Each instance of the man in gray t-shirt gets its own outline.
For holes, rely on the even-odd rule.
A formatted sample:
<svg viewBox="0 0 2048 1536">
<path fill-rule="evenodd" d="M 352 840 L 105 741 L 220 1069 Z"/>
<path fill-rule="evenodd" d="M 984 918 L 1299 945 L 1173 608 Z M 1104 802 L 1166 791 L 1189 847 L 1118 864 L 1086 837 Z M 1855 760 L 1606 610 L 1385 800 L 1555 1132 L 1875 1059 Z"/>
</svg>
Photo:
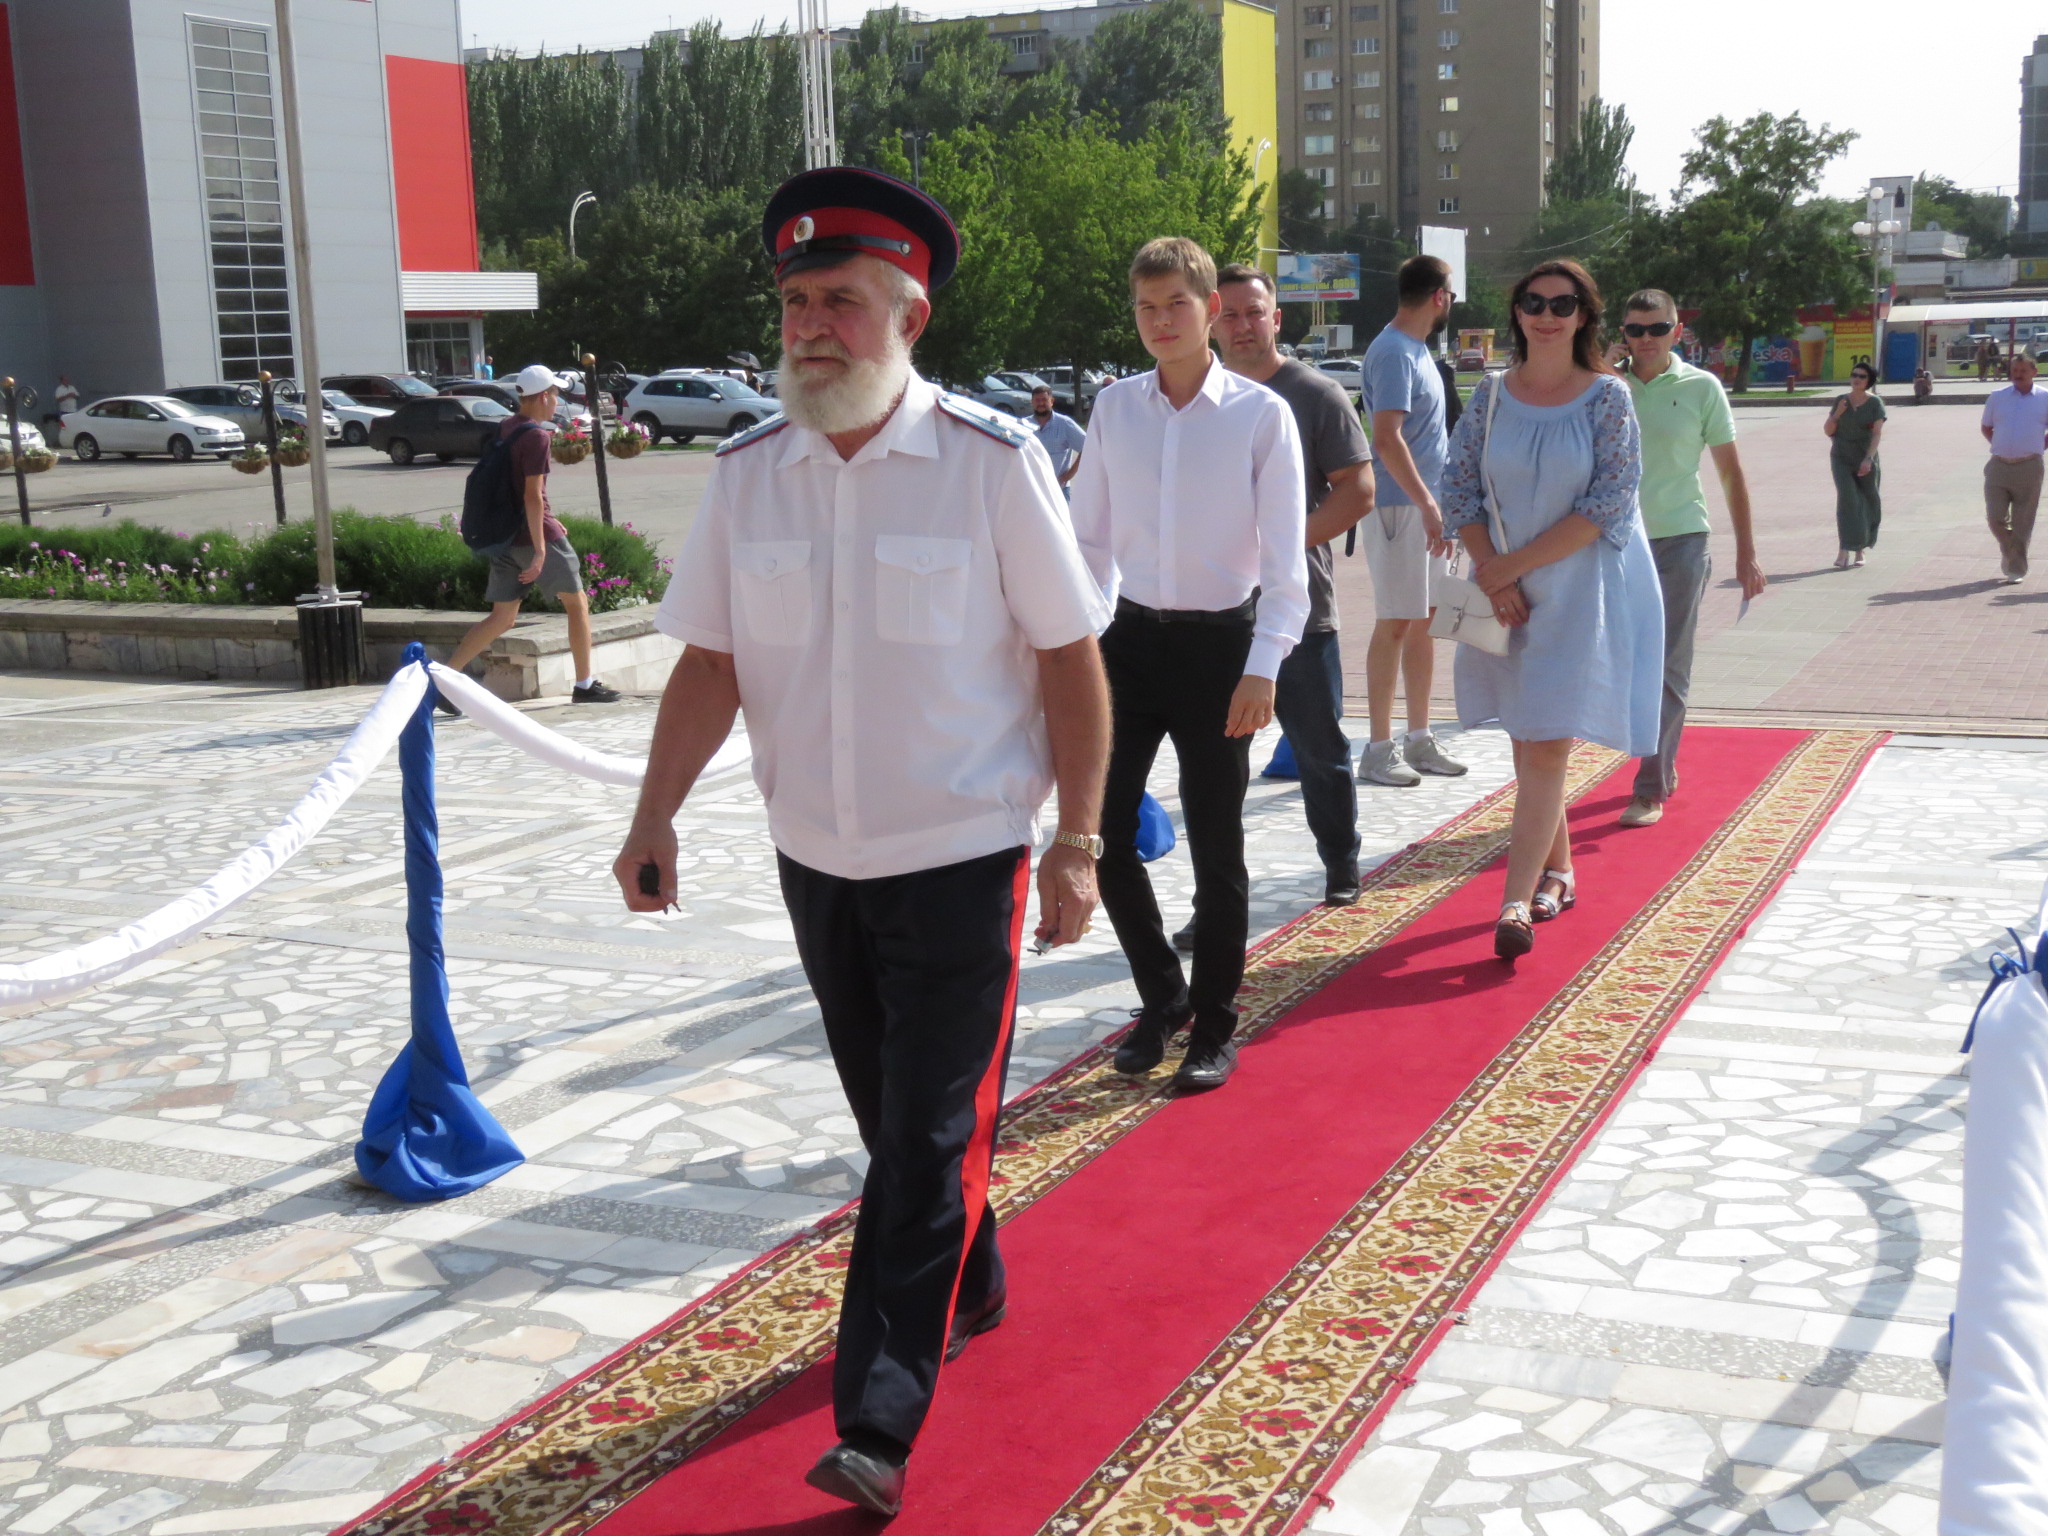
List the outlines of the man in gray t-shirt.
<svg viewBox="0 0 2048 1536">
<path fill-rule="evenodd" d="M 1336 906 L 1356 901 L 1359 889 L 1357 812 L 1349 742 L 1342 729 L 1342 677 L 1330 543 L 1373 510 L 1369 449 L 1358 417 L 1342 385 L 1313 369 L 1281 356 L 1277 349 L 1278 311 L 1272 278 L 1260 269 L 1236 263 L 1219 273 L 1220 313 L 1211 330 L 1227 368 L 1278 393 L 1293 411 L 1302 444 L 1309 509 L 1307 528 L 1310 613 L 1302 639 L 1283 662 L 1276 680 L 1275 712 L 1296 760 L 1306 816 L 1325 869 L 1325 901 Z"/>
<path fill-rule="evenodd" d="M 1428 634 L 1434 580 L 1449 549 L 1435 495 L 1447 455 L 1446 394 L 1426 338 L 1446 319 L 1454 299 L 1448 265 L 1435 256 L 1420 255 L 1407 259 L 1398 271 L 1398 314 L 1370 343 L 1363 365 L 1363 405 L 1371 422 L 1377 473 L 1377 516 L 1359 533 L 1373 581 L 1376 614 L 1366 661 L 1371 736 L 1357 774 L 1368 783 L 1408 787 L 1419 784 L 1423 773 L 1457 776 L 1467 769 L 1444 753 L 1430 731 L 1429 707 L 1434 667 L 1434 642 Z M 1392 728 L 1394 694 L 1405 685 L 1408 733 L 1397 743 Z"/>
</svg>

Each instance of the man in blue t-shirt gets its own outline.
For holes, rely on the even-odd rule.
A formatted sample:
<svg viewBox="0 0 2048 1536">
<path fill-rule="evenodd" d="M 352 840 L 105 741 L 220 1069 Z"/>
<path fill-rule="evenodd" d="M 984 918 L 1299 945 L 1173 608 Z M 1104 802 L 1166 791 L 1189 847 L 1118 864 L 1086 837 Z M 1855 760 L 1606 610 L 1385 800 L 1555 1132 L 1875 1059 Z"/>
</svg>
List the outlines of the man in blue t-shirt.
<svg viewBox="0 0 2048 1536">
<path fill-rule="evenodd" d="M 1445 391 L 1426 339 L 1447 317 L 1454 298 L 1448 265 L 1436 256 L 1418 255 L 1403 262 L 1397 277 L 1399 312 L 1369 346 L 1363 366 L 1363 404 L 1371 425 L 1376 477 L 1376 513 L 1358 527 L 1375 590 L 1375 624 L 1368 644 L 1366 665 L 1371 739 L 1357 773 L 1364 782 L 1404 787 L 1420 784 L 1422 772 L 1457 777 L 1468 770 L 1442 751 L 1430 731 L 1429 710 L 1435 647 L 1429 635 L 1433 579 L 1449 550 L 1435 494 L 1447 454 Z M 1396 683 L 1405 683 L 1407 731 L 1397 753 L 1392 727 Z"/>
</svg>

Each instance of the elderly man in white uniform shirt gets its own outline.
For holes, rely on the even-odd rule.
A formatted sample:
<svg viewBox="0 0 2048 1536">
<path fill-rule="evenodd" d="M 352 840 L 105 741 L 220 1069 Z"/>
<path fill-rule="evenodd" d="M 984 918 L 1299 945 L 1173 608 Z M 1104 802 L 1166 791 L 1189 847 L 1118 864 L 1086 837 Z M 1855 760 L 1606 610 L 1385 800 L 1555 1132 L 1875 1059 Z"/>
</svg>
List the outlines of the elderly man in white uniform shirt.
<svg viewBox="0 0 2048 1536">
<path fill-rule="evenodd" d="M 1040 807 L 1057 784 L 1058 834 L 1039 866 L 1038 938 L 1070 943 L 1088 928 L 1110 720 L 1096 637 L 1110 615 L 1078 549 L 1048 456 L 1026 432 L 992 411 L 940 393 L 911 370 L 908 350 L 931 314 L 926 292 L 951 275 L 958 239 L 942 208 L 918 191 L 874 172 L 830 167 L 793 177 L 771 200 L 762 224 L 782 298 L 784 415 L 724 444 L 656 625 L 687 645 L 662 699 L 639 808 L 615 870 L 633 910 L 658 910 L 677 895 L 674 812 L 742 709 L 800 955 L 820 1007 L 830 1049 L 869 1157 L 841 1314 L 833 1385 L 838 1443 L 807 1475 L 820 1490 L 884 1515 L 900 1508 L 906 1462 L 932 1402 L 942 1362 L 1003 1319 L 1007 1296 L 988 1194 Z"/>
<path fill-rule="evenodd" d="M 1210 327 L 1220 310 L 1215 261 L 1194 241 L 1169 236 L 1142 246 L 1129 270 L 1135 318 L 1156 370 L 1111 384 L 1098 396 L 1072 498 L 1075 529 L 1092 571 L 1117 601 L 1115 620 L 1101 643 L 1114 707 L 1114 738 L 1103 818 L 1102 894 L 1144 1007 L 1114 1058 L 1117 1070 L 1133 1075 L 1151 1072 L 1178 1030 L 1190 1026 L 1190 1043 L 1173 1081 L 1183 1091 L 1213 1090 L 1235 1069 L 1236 994 L 1242 979 L 1249 918 L 1242 817 L 1252 735 L 1273 719 L 1276 673 L 1302 634 L 1308 615 L 1305 475 L 1293 411 L 1277 393 L 1226 369 L 1209 348 Z M 1195 877 L 1192 967 L 1184 976 L 1135 845 L 1140 802 L 1160 743 L 1170 737 L 1179 763 L 1181 801 Z"/>
</svg>

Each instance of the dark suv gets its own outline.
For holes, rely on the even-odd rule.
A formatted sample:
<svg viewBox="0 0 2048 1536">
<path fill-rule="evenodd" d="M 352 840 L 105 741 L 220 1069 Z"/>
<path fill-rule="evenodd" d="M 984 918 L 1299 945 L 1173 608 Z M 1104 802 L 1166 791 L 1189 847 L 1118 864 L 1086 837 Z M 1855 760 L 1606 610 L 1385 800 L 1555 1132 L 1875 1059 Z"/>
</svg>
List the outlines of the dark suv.
<svg viewBox="0 0 2048 1536">
<path fill-rule="evenodd" d="M 429 453 L 446 463 L 460 457 L 479 457 L 495 438 L 500 424 L 513 414 L 495 400 L 475 397 L 434 396 L 402 402 L 390 415 L 376 420 L 368 429 L 370 447 L 388 454 L 394 465 L 406 465 Z"/>
<path fill-rule="evenodd" d="M 436 392 L 431 384 L 411 374 L 329 375 L 323 378 L 323 389 L 338 391 L 351 397 L 361 404 L 391 409 L 407 400 L 432 397 Z"/>
</svg>

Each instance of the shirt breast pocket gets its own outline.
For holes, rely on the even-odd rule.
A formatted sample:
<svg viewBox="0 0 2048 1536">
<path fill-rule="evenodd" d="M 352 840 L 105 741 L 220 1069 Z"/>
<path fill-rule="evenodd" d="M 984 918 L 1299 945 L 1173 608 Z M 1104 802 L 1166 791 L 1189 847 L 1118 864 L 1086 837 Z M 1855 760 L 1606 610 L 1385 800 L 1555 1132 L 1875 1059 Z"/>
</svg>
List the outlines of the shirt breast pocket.
<svg viewBox="0 0 2048 1536">
<path fill-rule="evenodd" d="M 878 638 L 891 642 L 932 645 L 958 644 L 964 637 L 972 544 L 970 540 L 883 534 L 876 539 L 876 609 Z"/>
<path fill-rule="evenodd" d="M 809 541 L 737 542 L 732 549 L 734 576 L 749 639 L 765 645 L 795 646 L 805 643 L 810 636 L 813 604 Z"/>
</svg>

